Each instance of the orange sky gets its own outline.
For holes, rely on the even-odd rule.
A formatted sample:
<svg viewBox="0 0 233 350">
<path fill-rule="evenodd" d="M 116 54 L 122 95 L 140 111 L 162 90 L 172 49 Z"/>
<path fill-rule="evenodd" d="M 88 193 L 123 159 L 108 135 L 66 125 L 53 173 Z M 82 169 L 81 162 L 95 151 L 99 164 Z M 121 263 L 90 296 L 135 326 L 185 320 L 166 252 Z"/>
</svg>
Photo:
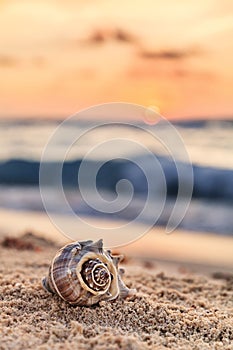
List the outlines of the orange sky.
<svg viewBox="0 0 233 350">
<path fill-rule="evenodd" d="M 76 112 L 81 108 L 104 102 L 122 101 L 140 104 L 147 106 L 157 106 L 165 117 L 232 117 L 233 113 L 232 85 L 233 73 L 232 63 L 233 53 L 232 37 L 233 31 L 233 2 L 228 0 L 207 0 L 203 1 L 189 0 L 126 0 L 67 0 L 0 0 L 0 116 L 61 116 L 65 117 Z"/>
</svg>

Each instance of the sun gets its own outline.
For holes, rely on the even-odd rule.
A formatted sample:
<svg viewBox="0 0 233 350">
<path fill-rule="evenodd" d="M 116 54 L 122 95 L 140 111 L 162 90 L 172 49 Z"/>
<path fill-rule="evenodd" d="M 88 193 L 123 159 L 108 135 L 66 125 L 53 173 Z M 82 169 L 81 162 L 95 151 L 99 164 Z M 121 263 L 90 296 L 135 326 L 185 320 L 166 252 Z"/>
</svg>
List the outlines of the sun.
<svg viewBox="0 0 233 350">
<path fill-rule="evenodd" d="M 144 122 L 148 124 L 153 125 L 155 124 L 160 120 L 161 116 L 161 110 L 158 105 L 159 104 L 154 104 L 152 105 L 148 105 L 146 108 L 144 116 Z"/>
</svg>

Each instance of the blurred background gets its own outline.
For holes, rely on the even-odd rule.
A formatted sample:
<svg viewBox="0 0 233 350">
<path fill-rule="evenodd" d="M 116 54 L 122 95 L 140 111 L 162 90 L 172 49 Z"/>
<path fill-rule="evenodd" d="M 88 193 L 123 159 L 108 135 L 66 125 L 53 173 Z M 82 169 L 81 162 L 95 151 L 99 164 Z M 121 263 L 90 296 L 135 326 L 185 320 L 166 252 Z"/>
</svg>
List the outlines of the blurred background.
<svg viewBox="0 0 233 350">
<path fill-rule="evenodd" d="M 149 0 L 135 2 L 130 0 L 126 1 L 88 0 L 83 1 L 43 0 L 0 0 L 1 27 L 0 36 L 1 49 L 0 54 L 1 79 L 0 84 L 1 108 L 0 114 L 2 118 L 9 117 L 38 118 L 59 117 L 64 118 L 80 109 L 94 104 L 113 101 L 121 101 L 156 106 L 160 112 L 168 118 L 208 118 L 223 119 L 232 117 L 232 29 L 232 2 L 227 0 L 207 0 L 202 3 L 196 1 L 174 0 L 157 1 Z"/>
<path fill-rule="evenodd" d="M 122 102 L 139 104 L 158 112 L 174 124 L 182 137 L 193 164 L 194 176 L 194 190 L 191 205 L 179 228 L 191 232 L 207 232 L 225 236 L 233 236 L 233 139 L 232 88 L 233 68 L 232 63 L 233 3 L 227 0 L 207 0 L 203 2 L 179 0 L 110 1 L 104 0 L 45 0 L 0 0 L 0 197 L 1 217 L 0 228 L 7 230 L 15 212 L 22 212 L 27 223 L 25 212 L 44 212 L 39 191 L 39 167 L 41 155 L 49 137 L 62 120 L 84 108 L 108 102 Z M 113 127 L 105 131 L 91 134 L 78 146 L 65 164 L 65 183 L 68 187 L 67 194 L 74 210 L 82 215 L 120 220 L 131 220 L 142 206 L 145 197 L 146 187 L 140 171 L 134 168 L 130 162 L 120 161 L 107 163 L 99 177 L 97 185 L 105 194 L 115 193 L 115 184 L 123 176 L 134 183 L 136 198 L 128 209 L 114 216 L 109 216 L 91 209 L 78 197 L 72 194 L 73 177 L 88 146 L 98 139 L 104 140 L 106 134 L 111 136 L 135 134 L 137 139 L 143 139 L 139 132 L 131 129 Z M 165 209 L 157 223 L 160 227 L 166 225 L 178 189 L 177 176 L 173 162 L 154 144 L 152 150 L 161 163 L 168 184 L 168 198 Z M 88 113 L 74 125 L 80 129 L 103 116 Z M 54 148 L 54 157 L 51 162 L 58 162 L 61 147 L 66 147 L 70 139 L 60 138 Z M 153 120 L 141 120 L 132 114 L 128 119 L 121 112 L 118 119 L 124 122 L 128 120 L 136 125 L 145 123 L 153 124 Z M 62 211 L 53 193 L 51 199 L 57 212 Z M 132 158 L 145 157 L 145 166 L 150 167 L 144 154 L 131 154 Z M 168 132 L 166 126 L 160 126 L 160 134 Z M 125 149 L 121 157 L 128 156 Z M 149 142 L 145 136 L 143 142 Z M 100 154 L 99 160 L 105 156 Z M 145 222 L 151 218 L 143 218 Z"/>
</svg>

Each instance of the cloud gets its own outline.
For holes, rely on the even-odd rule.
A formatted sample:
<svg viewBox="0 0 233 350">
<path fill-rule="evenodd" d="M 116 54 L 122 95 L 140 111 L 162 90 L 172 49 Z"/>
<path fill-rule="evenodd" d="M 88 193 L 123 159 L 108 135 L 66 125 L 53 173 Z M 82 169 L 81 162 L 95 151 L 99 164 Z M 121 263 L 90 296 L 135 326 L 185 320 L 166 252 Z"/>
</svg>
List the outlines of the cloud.
<svg viewBox="0 0 233 350">
<path fill-rule="evenodd" d="M 0 54 L 0 67 L 3 68 L 12 68 L 17 67 L 20 65 L 32 65 L 39 68 L 45 66 L 47 62 L 46 58 L 42 56 L 37 55 L 32 57 L 24 58 L 23 57 L 19 58 L 16 56 L 10 55 Z"/>
<path fill-rule="evenodd" d="M 173 75 L 178 78 L 194 78 L 202 80 L 203 78 L 206 82 L 207 80 L 210 81 L 214 80 L 217 78 L 217 74 L 211 71 L 205 70 L 196 70 L 180 69 L 176 69 L 171 72 L 171 75 Z"/>
<path fill-rule="evenodd" d="M 19 61 L 19 59 L 13 56 L 7 55 L 0 55 L 0 66 L 3 67 L 14 67 L 18 65 Z"/>
<path fill-rule="evenodd" d="M 116 29 L 112 34 L 112 38 L 116 40 L 117 41 L 128 43 L 135 43 L 137 40 L 137 38 L 128 32 L 125 31 L 121 29 Z"/>
<path fill-rule="evenodd" d="M 157 59 L 170 60 L 180 60 L 193 56 L 195 56 L 200 53 L 196 50 L 189 50 L 191 49 L 186 50 L 166 49 L 165 50 L 155 51 L 146 50 L 142 50 L 139 54 L 142 58 L 147 59 L 154 59 L 159 60 Z"/>
<path fill-rule="evenodd" d="M 127 78 L 132 79 L 138 80 L 143 79 L 158 79 L 162 82 L 164 78 L 165 79 L 175 78 L 176 81 L 191 79 L 192 81 L 196 80 L 201 81 L 215 81 L 219 78 L 217 73 L 211 70 L 204 67 L 191 67 L 182 62 L 182 64 L 173 64 L 173 61 L 169 62 L 162 60 L 158 62 L 159 63 L 155 65 L 153 61 L 147 62 L 140 60 L 134 62 L 134 64 L 130 66 L 126 72 Z"/>
<path fill-rule="evenodd" d="M 132 44 L 137 42 L 137 38 L 128 32 L 120 28 L 115 28 L 117 29 L 100 29 L 93 31 L 89 37 L 87 38 L 82 41 L 90 45 L 97 45 L 105 43 L 109 41 L 116 41 L 118 42 Z"/>
<path fill-rule="evenodd" d="M 100 44 L 104 43 L 107 39 L 108 35 L 105 31 L 97 30 L 91 34 L 89 38 L 86 39 L 86 43 L 93 44 Z"/>
</svg>

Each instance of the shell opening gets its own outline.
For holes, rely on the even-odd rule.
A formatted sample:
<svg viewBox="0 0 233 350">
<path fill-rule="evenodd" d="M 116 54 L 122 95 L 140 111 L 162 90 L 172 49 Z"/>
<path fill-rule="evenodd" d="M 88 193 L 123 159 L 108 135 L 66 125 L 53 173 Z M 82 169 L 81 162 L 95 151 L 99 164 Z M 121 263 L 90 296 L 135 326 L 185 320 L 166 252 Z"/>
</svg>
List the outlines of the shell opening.
<svg viewBox="0 0 233 350">
<path fill-rule="evenodd" d="M 110 278 L 110 273 L 107 268 L 102 264 L 98 264 L 93 268 L 92 273 L 92 278 L 96 285 L 101 287 L 105 287 L 111 277 Z"/>
<path fill-rule="evenodd" d="M 95 291 L 104 291 L 108 289 L 110 285 L 111 281 L 111 275 L 106 265 L 102 263 L 99 259 L 89 259 L 83 264 L 81 272 L 82 277 L 84 281 L 88 287 Z"/>
</svg>

